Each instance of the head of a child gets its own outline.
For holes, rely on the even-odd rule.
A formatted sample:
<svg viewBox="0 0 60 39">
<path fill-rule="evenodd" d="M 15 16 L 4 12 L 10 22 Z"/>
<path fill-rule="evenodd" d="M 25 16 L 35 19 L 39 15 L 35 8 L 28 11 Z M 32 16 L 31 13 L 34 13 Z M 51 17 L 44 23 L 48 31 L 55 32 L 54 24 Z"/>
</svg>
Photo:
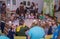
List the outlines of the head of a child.
<svg viewBox="0 0 60 39">
<path fill-rule="evenodd" d="M 38 22 L 35 18 L 32 23 L 31 27 L 38 26 Z"/>
<path fill-rule="evenodd" d="M 33 12 L 32 14 L 31 12 L 31 16 L 34 16 Z"/>
<path fill-rule="evenodd" d="M 50 21 L 48 21 L 48 25 L 51 26 L 52 26 L 52 22 Z"/>
<path fill-rule="evenodd" d="M 27 12 L 26 14 L 27 16 L 31 14 Z"/>
<path fill-rule="evenodd" d="M 16 26 L 15 27 L 12 23 L 11 29 L 13 30 L 17 27 Z"/>
<path fill-rule="evenodd" d="M 13 13 L 11 13 L 11 16 L 13 17 L 17 16 Z"/>
<path fill-rule="evenodd" d="M 14 20 L 15 16 L 15 14 L 13 13 L 11 13 L 10 20 Z"/>
<path fill-rule="evenodd" d="M 22 19 L 20 19 L 19 25 L 23 25 L 24 24 L 24 20 Z"/>
<path fill-rule="evenodd" d="M 27 13 L 24 15 L 27 16 Z"/>
<path fill-rule="evenodd" d="M 2 7 L 6 7 L 6 4 L 4 3 L 2 3 Z"/>
<path fill-rule="evenodd" d="M 23 12 L 21 15 L 22 16 L 24 16 Z"/>
<path fill-rule="evenodd" d="M 53 18 L 52 16 L 49 16 L 49 17 L 50 22 Z"/>
<path fill-rule="evenodd" d="M 20 4 L 20 6 L 23 6 L 24 5 L 22 1 Z"/>
<path fill-rule="evenodd" d="M 45 18 L 48 19 L 49 18 L 49 14 L 45 14 Z"/>
<path fill-rule="evenodd" d="M 39 13 L 35 13 L 36 17 L 38 14 Z"/>
<path fill-rule="evenodd" d="M 45 28 L 46 24 L 46 22 L 45 21 L 41 21 L 41 27 Z"/>
<path fill-rule="evenodd" d="M 41 14 L 40 12 L 39 16 L 43 16 L 42 12 Z"/>
<path fill-rule="evenodd" d="M 57 25 L 57 23 L 54 19 L 52 21 L 52 25 Z"/>
<path fill-rule="evenodd" d="M 38 25 L 41 26 L 41 21 L 43 20 L 38 19 Z"/>
</svg>

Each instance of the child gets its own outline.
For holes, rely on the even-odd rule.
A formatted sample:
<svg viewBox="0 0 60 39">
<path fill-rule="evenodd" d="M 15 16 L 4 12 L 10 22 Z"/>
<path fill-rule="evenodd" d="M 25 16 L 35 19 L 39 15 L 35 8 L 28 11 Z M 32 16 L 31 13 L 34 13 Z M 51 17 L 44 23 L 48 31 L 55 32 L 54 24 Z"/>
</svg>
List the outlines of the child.
<svg viewBox="0 0 60 39">
<path fill-rule="evenodd" d="M 29 19 L 31 18 L 31 17 L 29 13 L 27 15 L 28 20 Z"/>
<path fill-rule="evenodd" d="M 34 16 L 32 12 L 30 15 L 31 20 L 32 19 L 34 19 Z"/>
<path fill-rule="evenodd" d="M 15 27 L 13 25 L 9 31 L 7 36 L 11 39 L 14 39 L 14 35 L 15 33 L 14 29 Z"/>
<path fill-rule="evenodd" d="M 3 33 L 5 25 L 5 21 L 1 21 L 1 32 Z"/>
<path fill-rule="evenodd" d="M 53 27 L 52 25 L 52 31 L 54 34 L 54 30 L 55 31 L 57 27 L 57 24 L 54 20 L 52 23 Z"/>
<path fill-rule="evenodd" d="M 28 39 L 28 34 L 29 30 L 26 30 L 25 35 L 26 33 L 26 39 Z"/>
<path fill-rule="evenodd" d="M 57 28 L 53 34 L 53 38 L 51 39 L 60 39 L 60 23 Z"/>
<path fill-rule="evenodd" d="M 39 16 L 39 19 L 43 20 L 43 15 L 41 13 Z"/>
<path fill-rule="evenodd" d="M 29 18 L 28 17 L 27 13 L 26 15 L 25 13 L 25 19 Z"/>
<path fill-rule="evenodd" d="M 52 33 L 52 24 L 50 20 L 48 23 L 49 24 L 48 35 L 51 35 Z"/>
<path fill-rule="evenodd" d="M 23 19 L 24 19 L 24 14 L 20 14 L 22 15 L 18 18 Z"/>
<path fill-rule="evenodd" d="M 35 19 L 38 19 L 38 13 L 35 14 Z"/>
</svg>

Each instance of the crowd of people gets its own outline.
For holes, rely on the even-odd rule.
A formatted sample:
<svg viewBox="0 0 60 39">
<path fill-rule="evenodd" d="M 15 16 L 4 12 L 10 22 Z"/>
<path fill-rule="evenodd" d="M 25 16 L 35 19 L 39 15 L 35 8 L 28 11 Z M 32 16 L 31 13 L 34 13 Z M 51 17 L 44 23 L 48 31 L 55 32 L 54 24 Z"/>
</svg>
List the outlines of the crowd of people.
<svg viewBox="0 0 60 39">
<path fill-rule="evenodd" d="M 21 2 L 19 7 L 16 9 L 16 13 L 20 16 L 25 16 L 22 18 L 26 17 L 26 18 L 30 18 L 30 14 L 32 17 L 33 19 L 36 14 L 37 16 L 38 11 L 38 4 L 34 4 L 36 3 L 32 2 L 31 6 L 27 7 L 28 6 L 24 6 L 23 2 Z M 29 16 L 27 16 L 27 15 L 28 15 Z"/>
<path fill-rule="evenodd" d="M 24 7 L 23 4 L 21 3 L 21 6 L 19 8 L 17 8 L 16 13 L 12 13 L 11 16 L 9 18 L 6 18 L 5 16 L 3 16 L 1 21 L 1 32 L 4 33 L 6 35 L 7 39 L 14 39 L 14 35 L 17 35 L 16 32 L 21 32 L 19 31 L 20 30 L 20 27 L 24 27 L 27 26 L 28 27 L 28 29 L 25 29 L 25 32 L 24 32 L 26 36 L 26 39 L 44 39 L 46 35 L 51 35 L 54 34 L 53 36 L 55 35 L 55 32 L 59 32 L 59 30 L 58 31 L 56 31 L 59 25 L 57 22 L 57 18 L 56 17 L 51 17 L 49 14 L 45 14 L 43 15 L 43 13 L 39 13 L 37 11 L 35 12 L 35 10 L 32 10 L 30 12 L 26 12 L 26 10 L 25 11 L 23 7 Z M 32 22 L 31 27 L 29 27 L 25 24 L 25 20 L 28 19 L 30 20 L 30 19 L 33 19 L 33 22 Z M 56 39 L 59 38 L 58 35 L 56 34 L 55 38 L 52 38 L 52 39 Z M 3 36 L 0 36 L 2 38 Z M 19 9 L 19 8 L 21 8 Z M 37 9 L 38 10 L 38 8 Z M 33 3 L 34 4 L 34 3 Z M 23 7 L 22 7 L 23 6 Z M 29 22 L 28 23 L 29 23 Z M 23 26 L 22 25 L 23 25 Z M 23 33 L 23 32 L 22 32 Z M 6 39 L 6 38 L 5 39 Z"/>
<path fill-rule="evenodd" d="M 20 16 L 17 16 L 16 14 L 13 14 L 13 12 L 10 17 L 10 18 L 7 19 L 7 18 L 3 18 L 3 20 L 1 21 L 1 31 L 2 33 L 5 32 L 5 34 L 7 34 L 7 37 L 9 37 L 10 39 L 14 39 L 14 33 L 16 35 L 16 32 L 21 32 L 19 31 L 20 30 L 20 28 L 23 25 L 23 28 L 24 26 L 27 26 L 29 29 L 26 30 L 26 31 L 24 32 L 29 39 L 34 39 L 33 36 L 38 35 L 39 37 L 36 36 L 36 38 L 39 38 L 42 35 L 42 37 L 41 38 L 44 38 L 45 37 L 45 35 L 52 35 L 55 31 L 57 29 L 58 26 L 56 17 L 52 17 L 47 14 L 45 14 L 45 15 L 41 14 L 38 16 L 38 19 L 32 18 L 31 19 L 33 19 L 33 21 L 31 25 L 31 27 L 29 27 L 25 24 L 25 21 L 27 18 L 23 19 L 23 17 L 21 19 Z M 32 38 L 29 38 L 29 36 L 32 36 Z M 39 31 L 40 28 L 42 29 L 42 31 L 41 30 Z M 32 32 L 33 36 L 31 35 Z M 37 32 L 34 34 L 34 32 Z M 31 17 L 33 17 L 32 15 Z M 28 18 L 30 20 L 30 18 Z M 37 33 L 40 32 L 40 33 Z M 39 28 L 39 27 L 41 27 Z M 33 30 L 31 31 L 31 30 Z M 33 31 L 35 31 L 33 32 Z M 40 34 L 40 36 L 39 35 Z M 29 23 L 29 22 L 28 22 Z M 37 27 L 37 28 L 36 28 Z M 17 30 L 17 31 L 16 30 Z"/>
</svg>

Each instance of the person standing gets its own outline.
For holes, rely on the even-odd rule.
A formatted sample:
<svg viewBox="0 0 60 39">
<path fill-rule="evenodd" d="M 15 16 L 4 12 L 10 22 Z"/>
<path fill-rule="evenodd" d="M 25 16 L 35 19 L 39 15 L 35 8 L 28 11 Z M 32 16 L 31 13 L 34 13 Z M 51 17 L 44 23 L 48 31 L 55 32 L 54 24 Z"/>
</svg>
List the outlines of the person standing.
<svg viewBox="0 0 60 39">
<path fill-rule="evenodd" d="M 33 24 L 33 27 L 29 30 L 28 35 L 28 39 L 44 39 L 45 35 L 44 29 L 42 27 L 38 26 L 38 22 L 36 20 Z"/>
<path fill-rule="evenodd" d="M 21 14 L 25 14 L 24 6 L 22 2 L 21 2 L 19 7 L 16 9 L 16 13 L 20 16 Z"/>
<path fill-rule="evenodd" d="M 1 12 L 2 15 L 6 16 L 6 4 L 4 3 L 2 3 Z"/>
</svg>

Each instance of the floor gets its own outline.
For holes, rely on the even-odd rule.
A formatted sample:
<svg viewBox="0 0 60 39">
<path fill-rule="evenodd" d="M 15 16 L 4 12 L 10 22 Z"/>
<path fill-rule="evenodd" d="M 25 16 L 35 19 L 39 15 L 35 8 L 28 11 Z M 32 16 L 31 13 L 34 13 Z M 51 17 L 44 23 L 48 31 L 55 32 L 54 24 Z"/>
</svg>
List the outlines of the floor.
<svg viewBox="0 0 60 39">
<path fill-rule="evenodd" d="M 24 36 L 15 36 L 15 39 L 26 39 L 26 37 Z M 52 37 L 52 35 L 47 35 L 46 34 L 45 39 L 51 39 Z"/>
</svg>

